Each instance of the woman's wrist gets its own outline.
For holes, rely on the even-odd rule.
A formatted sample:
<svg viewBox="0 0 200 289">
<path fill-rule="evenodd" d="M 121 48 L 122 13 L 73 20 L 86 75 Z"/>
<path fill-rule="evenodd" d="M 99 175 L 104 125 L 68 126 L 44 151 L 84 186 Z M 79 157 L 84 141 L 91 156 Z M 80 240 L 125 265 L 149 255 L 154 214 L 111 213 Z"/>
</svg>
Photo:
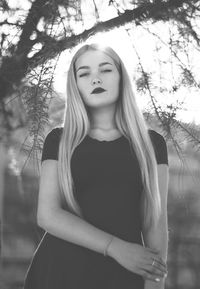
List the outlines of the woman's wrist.
<svg viewBox="0 0 200 289">
<path fill-rule="evenodd" d="M 109 256 L 113 258 L 115 258 L 116 252 L 117 252 L 119 247 L 118 245 L 119 243 L 117 242 L 122 241 L 120 238 L 113 236 L 112 237 L 111 243 L 110 241 L 106 249 L 107 256 Z"/>
<path fill-rule="evenodd" d="M 111 244 L 113 240 L 114 236 L 112 234 L 109 241 L 108 239 L 108 243 L 107 243 L 105 248 L 104 249 L 104 253 L 103 251 L 104 256 L 107 256 L 108 255 L 108 251 Z"/>
</svg>

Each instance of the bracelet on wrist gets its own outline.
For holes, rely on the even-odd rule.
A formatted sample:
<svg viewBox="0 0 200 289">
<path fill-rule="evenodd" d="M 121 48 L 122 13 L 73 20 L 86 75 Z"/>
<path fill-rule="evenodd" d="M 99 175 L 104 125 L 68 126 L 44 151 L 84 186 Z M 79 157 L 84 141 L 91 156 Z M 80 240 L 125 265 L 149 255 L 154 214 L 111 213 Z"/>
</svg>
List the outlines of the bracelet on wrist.
<svg viewBox="0 0 200 289">
<path fill-rule="evenodd" d="M 103 253 L 105 257 L 106 255 L 107 257 L 107 252 L 110 245 L 114 237 L 115 236 L 111 236 L 111 238 L 107 244 L 105 248 Z"/>
</svg>

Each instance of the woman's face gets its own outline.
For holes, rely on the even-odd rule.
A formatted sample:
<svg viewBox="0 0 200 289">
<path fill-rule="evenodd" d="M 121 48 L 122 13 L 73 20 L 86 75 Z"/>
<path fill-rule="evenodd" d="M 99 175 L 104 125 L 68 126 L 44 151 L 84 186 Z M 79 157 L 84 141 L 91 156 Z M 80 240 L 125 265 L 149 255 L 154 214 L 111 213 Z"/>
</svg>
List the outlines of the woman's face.
<svg viewBox="0 0 200 289">
<path fill-rule="evenodd" d="M 104 53 L 100 51 L 87 51 L 78 58 L 75 64 L 75 70 L 78 88 L 83 100 L 85 104 L 91 107 L 100 107 L 109 105 L 114 104 L 117 100 L 119 95 L 119 91 L 120 75 L 115 65 L 113 60 L 109 56 Z"/>
</svg>

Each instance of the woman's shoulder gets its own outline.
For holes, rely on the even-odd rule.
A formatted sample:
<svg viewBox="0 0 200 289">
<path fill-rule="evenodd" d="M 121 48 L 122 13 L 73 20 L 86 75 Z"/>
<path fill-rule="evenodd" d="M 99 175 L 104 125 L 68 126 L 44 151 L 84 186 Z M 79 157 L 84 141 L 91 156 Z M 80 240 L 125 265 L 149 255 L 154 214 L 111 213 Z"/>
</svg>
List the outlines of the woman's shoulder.
<svg viewBox="0 0 200 289">
<path fill-rule="evenodd" d="M 55 127 L 57 128 L 53 128 L 47 135 L 44 141 L 43 149 L 42 154 L 42 161 L 46 159 L 53 159 L 57 160 L 58 158 L 58 154 L 59 144 L 61 136 L 63 129 L 63 127 Z"/>
<path fill-rule="evenodd" d="M 57 138 L 61 136 L 63 129 L 63 127 L 56 127 L 52 129 L 47 133 L 46 139 L 47 138 Z"/>
<path fill-rule="evenodd" d="M 152 129 L 148 129 L 148 132 L 154 149 L 158 165 L 159 164 L 163 164 L 161 163 L 168 164 L 168 158 L 167 147 L 166 142 L 164 138 L 161 134 L 156 131 Z"/>
<path fill-rule="evenodd" d="M 148 132 L 151 140 L 153 144 L 154 145 L 156 146 L 163 143 L 164 145 L 166 142 L 164 138 L 161 134 L 156 131 L 152 129 L 148 129 Z"/>
<path fill-rule="evenodd" d="M 148 132 L 151 138 L 154 139 L 164 139 L 164 138 L 161 134 L 156 131 L 152 129 L 148 129 Z"/>
</svg>

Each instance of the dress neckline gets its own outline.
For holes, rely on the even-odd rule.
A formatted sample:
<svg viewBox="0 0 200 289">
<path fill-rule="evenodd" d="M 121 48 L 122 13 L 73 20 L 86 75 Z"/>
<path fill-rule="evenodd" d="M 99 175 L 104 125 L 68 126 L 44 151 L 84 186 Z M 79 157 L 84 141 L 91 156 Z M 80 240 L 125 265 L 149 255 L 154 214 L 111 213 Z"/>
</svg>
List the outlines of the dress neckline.
<svg viewBox="0 0 200 289">
<path fill-rule="evenodd" d="M 124 136 L 122 135 L 112 140 L 102 140 L 92 137 L 88 134 L 87 133 L 86 137 L 91 140 L 98 143 L 110 143 L 117 142 L 124 138 Z"/>
</svg>

